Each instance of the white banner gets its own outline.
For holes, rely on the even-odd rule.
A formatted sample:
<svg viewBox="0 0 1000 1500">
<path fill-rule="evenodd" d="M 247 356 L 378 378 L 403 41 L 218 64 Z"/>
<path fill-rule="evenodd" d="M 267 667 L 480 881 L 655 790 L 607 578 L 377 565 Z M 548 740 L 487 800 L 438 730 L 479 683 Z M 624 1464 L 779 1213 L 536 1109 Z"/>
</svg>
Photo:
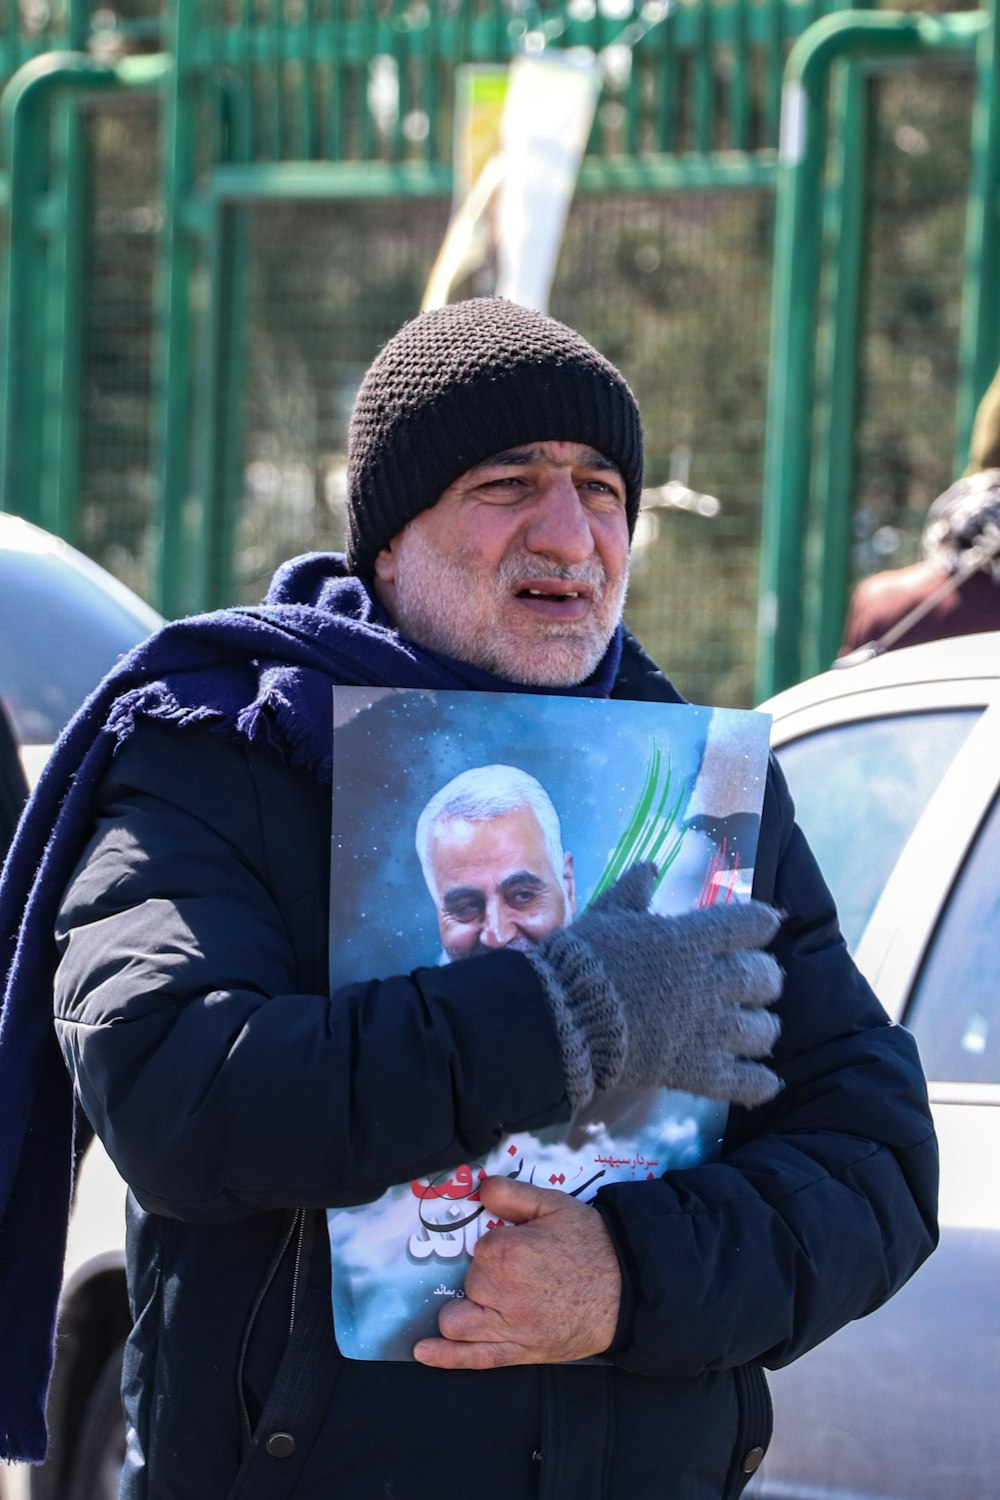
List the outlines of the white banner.
<svg viewBox="0 0 1000 1500">
<path fill-rule="evenodd" d="M 521 304 L 546 311 L 566 219 L 592 123 L 603 77 L 599 60 L 555 52 L 519 55 L 513 62 L 501 123 L 503 169 L 496 219 L 498 271 L 497 293 Z"/>
<path fill-rule="evenodd" d="M 456 135 L 455 168 L 459 202 L 426 287 L 422 305 L 424 310 L 449 302 L 455 284 L 478 268 L 497 267 L 495 293 L 545 312 L 579 166 L 588 140 L 603 77 L 600 61 L 588 55 L 547 52 L 518 56 L 511 64 L 505 91 L 494 70 L 467 69 L 470 78 L 460 79 Z M 491 131 L 498 131 L 495 154 L 489 155 Z"/>
</svg>

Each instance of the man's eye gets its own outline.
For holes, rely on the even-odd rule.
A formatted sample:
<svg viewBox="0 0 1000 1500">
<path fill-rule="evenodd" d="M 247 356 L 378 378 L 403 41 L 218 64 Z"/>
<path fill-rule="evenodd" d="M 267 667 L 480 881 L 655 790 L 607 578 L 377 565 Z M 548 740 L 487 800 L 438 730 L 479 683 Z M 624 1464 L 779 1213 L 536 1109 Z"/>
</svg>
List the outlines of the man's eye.
<svg viewBox="0 0 1000 1500">
<path fill-rule="evenodd" d="M 448 903 L 444 914 L 451 920 L 462 923 L 470 923 L 481 919 L 483 909 L 481 905 L 473 900 Z"/>
<path fill-rule="evenodd" d="M 491 491 L 501 491 L 515 489 L 522 487 L 524 482 L 520 476 L 511 474 L 506 474 L 495 478 L 484 480 L 479 488 Z"/>
<path fill-rule="evenodd" d="M 508 903 L 512 906 L 522 909 L 528 908 L 536 902 L 539 896 L 540 892 L 534 888 L 525 888 L 509 892 L 507 896 Z"/>
</svg>

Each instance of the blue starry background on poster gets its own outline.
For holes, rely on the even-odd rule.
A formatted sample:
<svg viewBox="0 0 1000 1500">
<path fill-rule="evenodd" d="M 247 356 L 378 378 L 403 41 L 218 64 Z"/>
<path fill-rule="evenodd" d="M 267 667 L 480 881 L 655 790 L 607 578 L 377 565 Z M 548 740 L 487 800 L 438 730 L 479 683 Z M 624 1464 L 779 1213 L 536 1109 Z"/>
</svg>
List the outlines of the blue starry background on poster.
<svg viewBox="0 0 1000 1500">
<path fill-rule="evenodd" d="M 670 801 L 681 798 L 678 850 L 653 903 L 663 912 L 685 911 L 703 899 L 707 872 L 722 863 L 729 872 L 728 893 L 748 896 L 767 758 L 769 719 L 757 712 L 696 706 L 532 695 L 396 689 L 334 688 L 333 881 L 331 891 L 331 986 L 403 972 L 440 961 L 436 920 L 414 847 L 415 824 L 424 805 L 449 779 L 473 766 L 501 763 L 527 770 L 544 785 L 559 812 L 565 849 L 573 854 L 581 909 L 599 881 L 636 805 L 655 745 L 659 745 L 670 780 Z"/>
</svg>

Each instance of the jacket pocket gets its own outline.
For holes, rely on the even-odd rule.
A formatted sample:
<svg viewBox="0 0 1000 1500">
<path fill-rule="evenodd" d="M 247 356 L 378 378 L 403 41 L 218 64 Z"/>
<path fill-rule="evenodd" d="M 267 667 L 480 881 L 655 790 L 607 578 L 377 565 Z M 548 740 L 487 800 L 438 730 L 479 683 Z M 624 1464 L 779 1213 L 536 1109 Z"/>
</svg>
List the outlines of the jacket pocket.
<svg viewBox="0 0 1000 1500">
<path fill-rule="evenodd" d="M 241 1419 L 244 1452 L 249 1445 L 263 1406 L 263 1399 L 255 1392 L 270 1389 L 286 1345 L 289 1329 L 294 1323 L 294 1303 L 305 1211 L 300 1209 L 286 1219 L 253 1301 L 242 1338 L 236 1377 Z M 266 1373 L 266 1379 L 261 1378 L 262 1371 L 258 1370 L 256 1380 L 250 1378 L 251 1347 L 262 1342 L 254 1336 L 262 1324 L 267 1325 L 270 1336 L 264 1340 L 264 1348 L 256 1350 L 256 1362 Z"/>
<path fill-rule="evenodd" d="M 317 1212 L 302 1210 L 296 1215 L 288 1245 L 295 1244 L 295 1271 L 292 1290 L 291 1323 L 274 1382 L 251 1434 L 249 1444 L 228 1500 L 285 1500 L 298 1491 L 311 1451 L 327 1413 L 341 1360 L 334 1341 L 328 1275 L 317 1285 L 311 1254 L 316 1236 Z M 307 1264 L 311 1267 L 309 1276 L 299 1274 Z"/>
<path fill-rule="evenodd" d="M 737 1430 L 722 1500 L 736 1500 L 762 1462 L 772 1434 L 773 1414 L 771 1400 L 764 1372 L 760 1365 L 753 1363 L 736 1368 L 733 1373 L 738 1409 Z"/>
</svg>

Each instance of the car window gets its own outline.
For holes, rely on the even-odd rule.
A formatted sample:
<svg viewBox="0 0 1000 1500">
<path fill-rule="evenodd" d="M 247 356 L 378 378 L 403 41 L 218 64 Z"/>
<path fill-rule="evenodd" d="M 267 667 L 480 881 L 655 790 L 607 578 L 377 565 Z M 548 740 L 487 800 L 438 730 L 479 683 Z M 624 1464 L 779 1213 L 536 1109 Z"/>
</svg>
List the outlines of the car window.
<svg viewBox="0 0 1000 1500">
<path fill-rule="evenodd" d="M 1000 961 L 997 944 L 1000 933 L 1000 799 L 994 802 L 953 889 L 917 980 L 905 1020 L 917 1039 L 927 1077 L 939 1082 L 1000 1083 Z"/>
<path fill-rule="evenodd" d="M 102 588 L 91 575 L 73 568 L 53 554 L 0 550 L 0 692 L 22 744 L 48 744 L 55 740 L 70 717 L 120 655 L 142 640 L 152 627 L 141 604 L 133 614 L 118 595 Z"/>
<path fill-rule="evenodd" d="M 842 929 L 849 946 L 856 947 L 891 871 L 941 777 L 982 711 L 976 707 L 885 716 L 833 725 L 776 748 L 795 801 L 797 819 L 815 853 L 838 906 Z"/>
</svg>

